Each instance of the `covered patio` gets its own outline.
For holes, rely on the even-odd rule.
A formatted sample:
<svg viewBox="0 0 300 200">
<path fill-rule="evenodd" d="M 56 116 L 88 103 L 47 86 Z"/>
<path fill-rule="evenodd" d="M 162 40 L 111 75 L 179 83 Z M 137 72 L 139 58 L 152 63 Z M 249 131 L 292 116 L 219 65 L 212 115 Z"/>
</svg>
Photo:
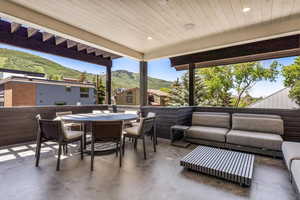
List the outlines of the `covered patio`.
<svg viewBox="0 0 300 200">
<path fill-rule="evenodd" d="M 299 192 L 292 187 L 289 172 L 282 159 L 282 152 L 276 150 L 276 155 L 262 147 L 258 150 L 238 144 L 229 147 L 209 142 L 199 144 L 243 152 L 255 153 L 254 174 L 251 187 L 242 187 L 231 182 L 185 169 L 180 164 L 180 160 L 199 145 L 193 144 L 186 148 L 182 148 L 170 145 L 171 136 L 170 131 L 174 125 L 194 126 L 194 113 L 227 113 L 229 130 L 233 127 L 233 119 L 236 114 L 248 114 L 275 117 L 282 122 L 282 141 L 300 143 L 300 113 L 298 109 L 261 109 L 214 107 L 202 107 L 195 105 L 194 97 L 195 89 L 195 69 L 208 67 L 300 55 L 300 4 L 295 0 L 282 1 L 276 0 L 250 1 L 176 1 L 170 0 L 140 1 L 61 1 L 57 2 L 47 1 L 33 1 L 10 0 L 0 2 L 0 42 L 15 46 L 96 64 L 106 67 L 106 105 L 72 106 L 52 106 L 0 108 L 0 180 L 0 192 L 3 199 L 14 200 L 26 198 L 32 199 L 188 199 L 296 199 Z M 118 167 L 118 158 L 113 154 L 95 158 L 95 171 L 90 173 L 90 159 L 87 155 L 80 161 L 79 144 L 69 145 L 69 153 L 61 158 L 62 169 L 55 173 L 56 157 L 58 146 L 54 143 L 43 143 L 39 168 L 34 167 L 37 130 L 36 115 L 40 114 L 47 119 L 54 119 L 57 112 L 72 111 L 73 114 L 91 113 L 96 110 L 120 113 L 127 111 L 139 111 L 144 119 L 150 113 L 156 113 L 154 131 L 158 137 L 157 152 L 148 151 L 148 159 L 143 160 L 142 147 L 139 142 L 135 151 L 133 145 L 127 145 L 122 168 Z M 177 70 L 189 70 L 189 107 L 160 107 L 148 106 L 148 61 L 168 57 L 172 66 Z M 140 107 L 112 105 L 112 66 L 113 60 L 122 57 L 128 57 L 139 61 L 140 69 Z M 152 146 L 148 140 L 146 146 Z"/>
</svg>

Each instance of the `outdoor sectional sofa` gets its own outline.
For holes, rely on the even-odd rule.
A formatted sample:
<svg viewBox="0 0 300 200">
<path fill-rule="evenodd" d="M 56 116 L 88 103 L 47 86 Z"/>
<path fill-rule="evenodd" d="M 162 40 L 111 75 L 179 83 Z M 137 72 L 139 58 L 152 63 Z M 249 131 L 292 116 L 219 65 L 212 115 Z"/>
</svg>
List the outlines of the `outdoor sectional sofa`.
<svg viewBox="0 0 300 200">
<path fill-rule="evenodd" d="M 231 115 L 229 113 L 211 112 L 194 112 L 192 118 L 192 124 L 185 134 L 185 140 L 194 143 L 232 149 L 256 153 L 278 157 L 282 157 L 281 146 L 283 141 L 282 136 L 284 132 L 283 125 L 283 121 L 280 116 L 274 115 L 236 113 Z"/>
<path fill-rule="evenodd" d="M 298 200 L 300 197 L 300 142 L 295 142 L 283 141 L 282 137 L 284 133 L 283 121 L 280 116 L 275 115 L 255 114 L 235 113 L 231 115 L 229 113 L 209 112 L 194 112 L 192 118 L 192 124 L 189 129 L 186 130 L 185 135 L 185 140 L 194 143 L 231 149 L 274 156 L 275 157 L 283 157 L 288 170 L 290 174 L 291 181 L 296 191 Z"/>
<path fill-rule="evenodd" d="M 289 171 L 292 183 L 297 193 L 297 198 L 300 199 L 300 194 L 299 196 L 300 190 L 300 143 L 298 142 L 283 142 L 282 147 L 282 151 L 284 156 L 284 160 Z"/>
</svg>

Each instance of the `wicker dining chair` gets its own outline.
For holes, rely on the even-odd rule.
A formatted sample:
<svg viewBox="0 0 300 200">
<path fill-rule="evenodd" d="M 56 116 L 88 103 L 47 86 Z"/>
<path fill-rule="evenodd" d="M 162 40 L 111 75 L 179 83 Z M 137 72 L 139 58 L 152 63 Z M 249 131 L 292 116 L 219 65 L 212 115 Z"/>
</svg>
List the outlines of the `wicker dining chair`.
<svg viewBox="0 0 300 200">
<path fill-rule="evenodd" d="M 91 123 L 92 132 L 91 145 L 91 171 L 93 171 L 94 167 L 95 144 L 95 143 L 99 143 L 112 142 L 116 143 L 116 155 L 119 155 L 119 162 L 120 168 L 122 165 L 122 151 L 121 153 L 122 147 L 121 149 L 122 141 L 121 143 L 122 133 L 123 121 L 119 120 L 117 121 L 96 121 Z"/>
<path fill-rule="evenodd" d="M 83 130 L 83 125 L 80 123 L 66 122 L 62 121 L 62 127 L 68 131 L 68 130 L 81 131 Z M 65 111 L 61 112 L 56 112 L 56 116 L 57 118 L 55 119 L 59 120 L 59 117 L 61 117 L 65 115 L 71 115 L 74 113 L 71 111 Z M 68 147 L 67 145 L 63 145 L 63 152 L 64 154 L 68 154 Z"/>
<path fill-rule="evenodd" d="M 62 149 L 63 145 L 67 145 L 67 144 L 75 142 L 80 141 L 80 145 L 81 159 L 83 159 L 83 140 L 82 136 L 83 132 L 82 131 L 78 131 L 66 130 L 62 127 L 61 121 L 57 121 L 51 120 L 43 119 L 42 120 L 40 115 L 37 115 L 36 117 L 38 125 L 37 139 L 36 156 L 36 161 L 35 166 L 38 167 L 39 165 L 40 154 L 42 142 L 51 141 L 57 142 L 59 146 L 56 170 L 59 171 L 60 167 L 60 155 L 61 157 Z"/>
<path fill-rule="evenodd" d="M 123 146 L 122 144 L 123 152 L 124 155 L 125 151 L 125 141 L 126 137 L 131 138 L 132 138 L 135 140 L 134 144 L 135 150 L 137 147 L 137 143 L 138 139 L 142 139 L 143 143 L 144 159 L 147 160 L 146 151 L 145 139 L 147 134 L 153 129 L 153 135 L 152 140 L 154 152 L 156 152 L 156 138 L 155 121 L 155 117 L 144 117 L 146 118 L 141 118 L 139 126 L 134 126 L 129 128 L 125 128 L 124 131 L 125 132 L 123 135 Z"/>
</svg>

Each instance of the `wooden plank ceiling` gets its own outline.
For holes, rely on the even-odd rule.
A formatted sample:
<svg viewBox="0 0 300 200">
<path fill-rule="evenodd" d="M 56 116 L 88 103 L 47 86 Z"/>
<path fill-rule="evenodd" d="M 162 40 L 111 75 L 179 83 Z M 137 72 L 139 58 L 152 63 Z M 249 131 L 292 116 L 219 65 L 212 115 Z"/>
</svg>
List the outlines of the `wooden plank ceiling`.
<svg viewBox="0 0 300 200">
<path fill-rule="evenodd" d="M 114 42 L 122 46 L 119 52 L 123 55 L 127 53 L 123 48 L 124 46 L 128 48 L 128 56 L 140 59 L 142 54 L 144 60 L 149 60 L 164 57 L 168 57 L 221 48 L 238 44 L 242 44 L 252 41 L 257 41 L 279 37 L 299 33 L 300 27 L 300 0 L 294 0 L 184 0 L 91 0 L 87 1 L 77 0 L 45 0 L 41 1 L 31 0 L 6 0 L 31 11 L 40 13 L 53 19 L 75 27 Z M 22 12 L 14 13 L 13 10 L 5 9 L 6 3 L 4 7 L 0 5 L 0 12 L 39 25 L 43 25 L 43 20 L 26 15 Z M 45 21 L 44 25 L 55 31 L 63 30 L 49 21 Z M 89 35 L 80 35 L 82 40 L 89 40 Z M 111 48 L 114 52 L 119 50 L 115 46 Z M 109 45 L 104 45 L 109 50 Z M 134 55 L 131 50 L 136 51 Z M 248 9 L 247 13 L 243 11 Z M 65 34 L 69 34 L 66 30 Z"/>
<path fill-rule="evenodd" d="M 16 46 L 30 49 L 52 54 L 60 56 L 66 57 L 101 65 L 108 66 L 112 66 L 112 59 L 119 58 L 121 56 L 98 49 L 64 38 L 59 36 L 30 27 L 22 25 L 18 23 L 9 21 L 8 20 L 0 19 L 0 42 Z"/>
</svg>

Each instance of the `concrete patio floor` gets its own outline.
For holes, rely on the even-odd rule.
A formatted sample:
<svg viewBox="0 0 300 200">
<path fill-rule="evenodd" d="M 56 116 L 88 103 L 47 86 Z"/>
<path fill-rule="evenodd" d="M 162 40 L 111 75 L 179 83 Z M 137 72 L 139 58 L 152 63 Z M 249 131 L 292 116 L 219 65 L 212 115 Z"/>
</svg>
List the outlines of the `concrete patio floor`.
<svg viewBox="0 0 300 200">
<path fill-rule="evenodd" d="M 128 142 L 122 168 L 118 167 L 118 159 L 114 154 L 95 158 L 94 172 L 90 172 L 90 157 L 86 155 L 83 161 L 80 160 L 80 156 L 76 153 L 63 159 L 61 163 L 61 171 L 55 172 L 56 160 L 54 155 L 57 148 L 55 144 L 49 143 L 45 145 L 41 158 L 39 168 L 34 167 L 34 144 L 23 144 L 0 149 L 0 200 L 19 200 L 23 199 L 34 200 L 75 200 L 79 199 L 90 200 L 100 199 L 107 200 L 150 200 L 157 199 L 162 200 L 166 199 L 179 200 L 207 200 L 205 199 L 214 200 L 242 199 L 261 200 L 269 199 L 276 200 L 292 200 L 296 198 L 294 191 L 289 181 L 289 176 L 282 160 L 274 159 L 268 157 L 256 156 L 253 182 L 251 188 L 245 188 L 238 185 L 209 176 L 199 174 L 183 169 L 179 164 L 180 158 L 192 150 L 196 146 L 191 146 L 185 149 L 172 146 L 165 140 L 159 140 L 158 150 L 157 153 L 153 153 L 152 146 L 148 144 L 148 160 L 143 160 L 142 145 L 139 143 L 137 153 L 133 149 L 133 145 Z"/>
</svg>

